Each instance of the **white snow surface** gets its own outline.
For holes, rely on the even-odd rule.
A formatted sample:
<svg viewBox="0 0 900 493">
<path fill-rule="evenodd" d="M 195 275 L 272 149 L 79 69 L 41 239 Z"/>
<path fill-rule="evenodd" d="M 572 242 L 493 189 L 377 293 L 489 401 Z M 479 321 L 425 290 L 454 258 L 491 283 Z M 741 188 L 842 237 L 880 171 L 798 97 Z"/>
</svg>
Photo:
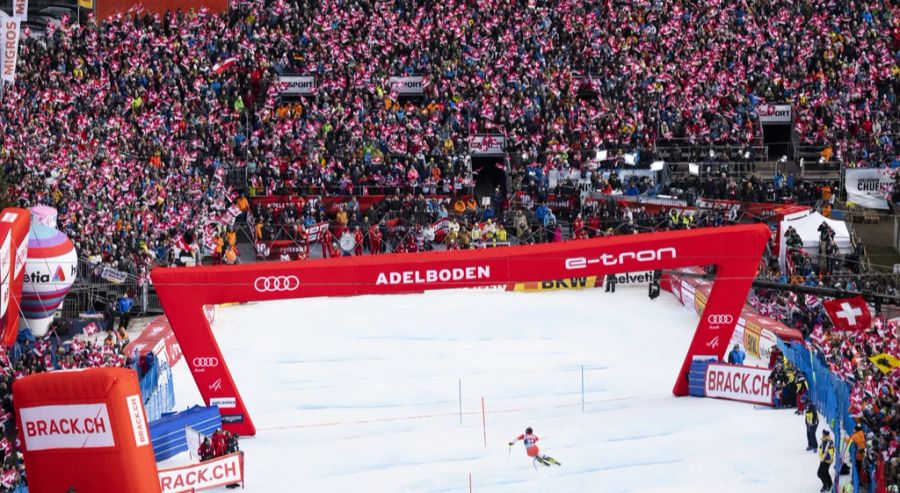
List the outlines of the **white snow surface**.
<svg viewBox="0 0 900 493">
<path fill-rule="evenodd" d="M 409 295 L 306 299 L 220 307 L 213 330 L 257 429 L 257 435 L 240 440 L 245 454 L 246 492 L 359 492 L 413 493 L 468 492 L 470 477 L 472 493 L 527 492 L 818 492 L 817 455 L 805 451 L 804 420 L 789 410 L 758 410 L 746 403 L 672 396 L 671 389 L 696 325 L 697 315 L 666 294 L 651 302 L 643 289 L 622 289 L 613 294 L 592 290 L 533 293 L 458 290 Z M 561 461 L 562 466 L 534 468 L 520 441 L 510 450 L 507 444 L 530 426 L 540 438 L 541 451 Z M 177 410 L 203 402 L 184 361 L 174 368 Z M 188 461 L 184 453 L 159 465 L 164 468 Z M 459 412 L 459 384 L 462 388 L 462 425 Z M 582 411 L 582 365 L 584 377 L 584 407 Z M 486 413 L 483 427 L 482 396 Z"/>
</svg>

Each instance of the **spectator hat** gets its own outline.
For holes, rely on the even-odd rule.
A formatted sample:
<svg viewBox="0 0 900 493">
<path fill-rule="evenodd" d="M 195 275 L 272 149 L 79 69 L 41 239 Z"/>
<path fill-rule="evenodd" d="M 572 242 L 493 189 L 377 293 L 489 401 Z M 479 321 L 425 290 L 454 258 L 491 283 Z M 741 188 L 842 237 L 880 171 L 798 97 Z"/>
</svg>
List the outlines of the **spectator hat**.
<svg viewBox="0 0 900 493">
<path fill-rule="evenodd" d="M 829 430 L 828 429 L 824 429 L 822 433 L 822 436 L 829 436 L 830 434 Z"/>
</svg>

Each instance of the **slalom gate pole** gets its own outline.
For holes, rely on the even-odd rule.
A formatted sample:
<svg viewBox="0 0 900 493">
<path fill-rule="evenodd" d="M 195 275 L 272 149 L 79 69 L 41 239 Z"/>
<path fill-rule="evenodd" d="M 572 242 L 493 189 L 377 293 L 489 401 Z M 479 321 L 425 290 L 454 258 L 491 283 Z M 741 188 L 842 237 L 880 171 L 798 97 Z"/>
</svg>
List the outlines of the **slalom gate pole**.
<svg viewBox="0 0 900 493">
<path fill-rule="evenodd" d="M 459 420 L 461 426 L 462 424 L 462 407 L 461 386 L 461 379 L 460 377 L 458 382 L 459 408 Z"/>
<path fill-rule="evenodd" d="M 481 401 L 482 405 L 483 425 L 483 429 L 484 443 L 485 449 L 487 448 L 486 431 L 486 420 L 485 405 L 484 398 L 482 395 Z"/>
<path fill-rule="evenodd" d="M 468 474 L 469 484 L 469 493 L 472 493 L 472 477 L 471 473 Z"/>
<path fill-rule="evenodd" d="M 581 402 L 582 412 L 584 413 L 585 402 L 584 391 L 584 365 L 581 365 Z"/>
</svg>

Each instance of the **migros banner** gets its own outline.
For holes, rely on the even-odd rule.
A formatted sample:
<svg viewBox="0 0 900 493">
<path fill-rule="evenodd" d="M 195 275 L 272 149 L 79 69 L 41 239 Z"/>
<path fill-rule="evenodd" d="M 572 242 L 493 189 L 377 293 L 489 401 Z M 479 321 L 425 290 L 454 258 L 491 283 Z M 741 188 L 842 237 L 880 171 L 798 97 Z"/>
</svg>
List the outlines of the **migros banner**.
<svg viewBox="0 0 900 493">
<path fill-rule="evenodd" d="M 706 373 L 705 388 L 707 397 L 712 397 L 771 406 L 773 402 L 772 388 L 769 382 L 770 371 L 768 369 L 722 364 L 709 364 Z"/>
</svg>

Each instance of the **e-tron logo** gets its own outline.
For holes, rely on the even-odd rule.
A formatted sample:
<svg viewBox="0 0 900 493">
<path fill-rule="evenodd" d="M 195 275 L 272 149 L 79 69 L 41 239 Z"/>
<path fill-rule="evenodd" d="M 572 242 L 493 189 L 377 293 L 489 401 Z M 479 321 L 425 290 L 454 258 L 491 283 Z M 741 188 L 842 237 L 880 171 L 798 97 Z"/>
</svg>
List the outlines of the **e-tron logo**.
<svg viewBox="0 0 900 493">
<path fill-rule="evenodd" d="M 729 324 L 733 322 L 733 316 L 726 314 L 712 314 L 707 316 L 707 321 L 710 325 L 714 325 Z"/>
<path fill-rule="evenodd" d="M 289 276 L 265 276 L 256 278 L 253 285 L 255 290 L 258 292 L 279 292 L 294 291 L 299 287 L 300 281 L 296 276 L 291 275 Z"/>
<path fill-rule="evenodd" d="M 672 259 L 677 258 L 677 252 L 675 248 L 669 247 L 666 248 L 643 250 L 635 252 L 625 252 L 615 255 L 604 253 L 595 258 L 578 257 L 568 258 L 565 261 L 565 266 L 567 270 L 575 270 L 587 268 L 589 265 L 598 264 L 609 266 L 623 265 L 632 262 L 636 262 L 643 263 L 656 261 L 668 258 Z"/>
<path fill-rule="evenodd" d="M 195 368 L 208 368 L 217 367 L 219 364 L 219 360 L 215 357 L 197 357 L 192 359 L 192 363 Z"/>
</svg>

